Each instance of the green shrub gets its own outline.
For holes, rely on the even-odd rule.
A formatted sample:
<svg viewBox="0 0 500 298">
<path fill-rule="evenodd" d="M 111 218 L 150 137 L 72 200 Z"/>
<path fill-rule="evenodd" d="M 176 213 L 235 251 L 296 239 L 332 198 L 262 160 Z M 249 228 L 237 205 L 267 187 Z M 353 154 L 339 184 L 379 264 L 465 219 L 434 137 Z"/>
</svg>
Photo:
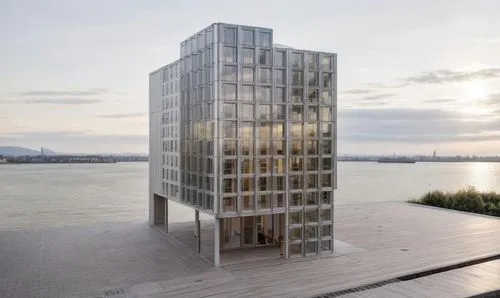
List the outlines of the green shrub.
<svg viewBox="0 0 500 298">
<path fill-rule="evenodd" d="M 469 187 L 466 189 L 460 190 L 454 193 L 447 193 L 437 190 L 429 192 L 417 199 L 412 199 L 407 202 L 428 205 L 438 207 L 451 209 L 468 212 L 483 214 L 500 217 L 500 195 L 493 192 L 482 192 L 478 191 L 473 187 Z"/>
<path fill-rule="evenodd" d="M 484 213 L 485 210 L 484 206 L 484 202 L 480 194 L 473 188 L 469 188 L 465 190 L 461 190 L 457 192 L 452 195 L 451 204 L 451 209 L 469 212 L 480 213 Z"/>
<path fill-rule="evenodd" d="M 449 196 L 445 193 L 441 191 L 437 190 L 431 192 L 429 192 L 420 198 L 420 203 L 423 204 L 428 205 L 445 208 L 449 208 Z"/>
</svg>

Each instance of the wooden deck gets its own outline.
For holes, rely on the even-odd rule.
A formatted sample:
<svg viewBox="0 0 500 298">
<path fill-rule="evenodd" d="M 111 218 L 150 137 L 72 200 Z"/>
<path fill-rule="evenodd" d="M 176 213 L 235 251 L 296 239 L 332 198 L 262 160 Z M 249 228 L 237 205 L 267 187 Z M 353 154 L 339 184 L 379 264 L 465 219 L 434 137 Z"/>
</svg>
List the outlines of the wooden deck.
<svg viewBox="0 0 500 298">
<path fill-rule="evenodd" d="M 295 259 L 291 260 L 271 259 L 240 263 L 232 263 L 199 276 L 194 276 L 187 279 L 171 280 L 157 283 L 154 289 L 158 289 L 147 297 L 307 297 L 329 293 L 361 286 L 427 270 L 438 268 L 476 259 L 500 254 L 500 219 L 401 203 L 388 202 L 359 205 L 337 206 L 335 212 L 335 238 L 347 246 L 356 248 L 337 253 L 328 257 Z M 433 280 L 433 276 L 406 282 L 413 287 L 408 292 L 415 296 L 424 297 L 434 293 L 437 298 L 448 287 L 452 287 L 458 280 L 442 278 L 434 285 L 426 283 L 426 280 Z M 490 281 L 491 288 L 500 287 L 500 273 L 497 265 L 485 265 L 477 272 L 484 282 Z M 181 229 L 168 236 L 182 235 Z M 446 276 L 453 276 L 457 271 L 449 271 Z M 399 282 L 391 285 L 393 287 L 404 285 Z M 404 293 L 396 290 L 400 297 L 405 297 Z M 192 228 L 187 231 L 192 234 Z M 183 239 L 179 236 L 178 241 Z"/>
<path fill-rule="evenodd" d="M 497 290 L 500 288 L 500 260 L 497 260 L 440 273 L 433 275 L 406 281 L 391 284 L 362 292 L 344 295 L 343 297 L 369 297 L 373 298 L 380 297 L 438 297 L 442 298 L 463 297 L 468 297 Z"/>
</svg>

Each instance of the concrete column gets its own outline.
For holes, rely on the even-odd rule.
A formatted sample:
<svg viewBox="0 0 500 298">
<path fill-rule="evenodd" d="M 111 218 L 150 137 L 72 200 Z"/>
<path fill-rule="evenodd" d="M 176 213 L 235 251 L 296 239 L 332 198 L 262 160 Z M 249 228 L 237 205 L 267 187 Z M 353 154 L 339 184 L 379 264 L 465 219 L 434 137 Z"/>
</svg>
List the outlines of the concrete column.
<svg viewBox="0 0 500 298">
<path fill-rule="evenodd" d="M 289 257 L 289 221 L 288 202 L 288 196 L 286 201 L 285 218 L 285 231 L 284 236 L 285 254 L 285 258 L 288 259 Z"/>
<path fill-rule="evenodd" d="M 169 199 L 165 198 L 164 209 L 164 229 L 165 233 L 168 233 L 168 200 Z"/>
<path fill-rule="evenodd" d="M 214 225 L 214 266 L 217 267 L 220 265 L 220 220 L 219 218 L 215 218 Z"/>
<path fill-rule="evenodd" d="M 201 252 L 201 232 L 199 216 L 199 211 L 197 210 L 195 210 L 195 234 L 197 246 L 196 244 L 196 250 L 198 254 Z"/>
</svg>

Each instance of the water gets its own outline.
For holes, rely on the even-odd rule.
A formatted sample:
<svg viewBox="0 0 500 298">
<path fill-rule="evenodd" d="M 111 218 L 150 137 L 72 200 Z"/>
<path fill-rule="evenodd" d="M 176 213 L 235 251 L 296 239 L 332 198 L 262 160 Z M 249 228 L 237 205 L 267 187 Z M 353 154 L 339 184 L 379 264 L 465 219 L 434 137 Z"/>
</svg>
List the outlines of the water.
<svg viewBox="0 0 500 298">
<path fill-rule="evenodd" d="M 148 210 L 148 163 L 119 163 L 115 164 L 47 165 L 0 165 L 0 229 L 21 229 L 28 228 L 85 225 L 98 222 L 119 221 L 146 221 Z M 478 190 L 489 190 L 500 192 L 500 163 L 432 163 L 398 164 L 359 163 L 339 162 L 338 189 L 335 194 L 335 204 L 355 204 L 382 201 L 404 201 L 412 197 L 417 197 L 430 190 L 439 189 L 452 191 L 474 185 Z M 193 220 L 194 212 L 187 207 L 172 204 L 170 211 L 170 220 L 174 222 Z"/>
</svg>

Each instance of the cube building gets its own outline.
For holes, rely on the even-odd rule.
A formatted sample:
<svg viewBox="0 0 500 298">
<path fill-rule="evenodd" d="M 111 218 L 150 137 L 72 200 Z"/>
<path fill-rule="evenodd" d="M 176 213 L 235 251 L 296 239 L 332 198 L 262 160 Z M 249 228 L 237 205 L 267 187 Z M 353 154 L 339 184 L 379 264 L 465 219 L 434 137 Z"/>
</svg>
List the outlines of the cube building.
<svg viewBox="0 0 500 298">
<path fill-rule="evenodd" d="M 220 252 L 227 250 L 263 247 L 282 246 L 285 258 L 333 252 L 334 194 L 337 179 L 336 144 L 337 54 L 296 49 L 272 43 L 274 38 L 272 29 L 239 25 L 215 23 L 183 41 L 180 46 L 180 59 L 150 74 L 150 156 L 149 173 L 150 177 L 149 220 L 151 225 L 162 224 L 168 233 L 168 200 L 193 208 L 196 220 L 195 231 L 200 232 L 199 211 L 214 217 L 214 265 L 218 266 Z M 198 236 L 197 251 L 203 250 Z"/>
</svg>

